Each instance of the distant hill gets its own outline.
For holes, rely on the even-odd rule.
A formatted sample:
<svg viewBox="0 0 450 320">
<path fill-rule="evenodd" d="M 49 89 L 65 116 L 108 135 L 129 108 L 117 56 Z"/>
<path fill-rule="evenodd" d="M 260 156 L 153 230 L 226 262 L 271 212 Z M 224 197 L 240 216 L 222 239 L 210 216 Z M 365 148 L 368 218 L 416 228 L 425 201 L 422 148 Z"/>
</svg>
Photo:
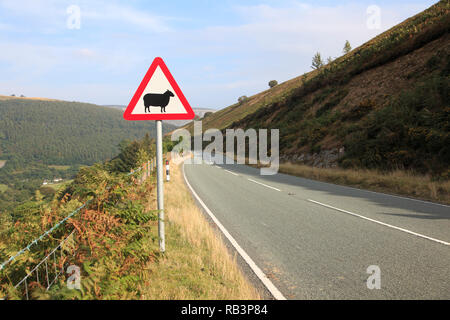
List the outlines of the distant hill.
<svg viewBox="0 0 450 320">
<path fill-rule="evenodd" d="M 51 101 L 60 101 L 56 99 L 45 98 L 37 97 L 29 97 L 21 96 L 9 95 L 11 96 L 4 95 L 0 95 L 0 100 L 9 100 L 13 99 L 28 100 L 34 100 Z"/>
<path fill-rule="evenodd" d="M 402 168 L 437 174 L 450 178 L 450 80 L 450 6 L 448 1 L 441 1 L 428 9 L 412 17 L 319 69 L 290 80 L 250 97 L 247 101 L 222 109 L 203 120 L 203 129 L 216 128 L 223 130 L 227 128 L 276 128 L 280 130 L 280 148 L 281 160 L 299 162 L 321 167 L 337 166 L 388 169 Z M 192 123 L 185 126 L 192 131 Z"/>
<path fill-rule="evenodd" d="M 126 108 L 126 106 L 124 105 L 102 105 L 105 107 L 114 108 L 124 111 Z"/>
<path fill-rule="evenodd" d="M 217 111 L 216 109 L 200 108 L 193 108 L 194 114 L 200 118 L 204 118 L 205 113 L 209 112 L 213 113 Z M 182 126 L 190 122 L 192 120 L 165 120 L 164 123 L 172 125 L 177 126 L 177 127 Z M 126 105 L 103 105 L 106 107 L 114 108 L 119 109 L 123 111 L 126 109 Z"/>
<path fill-rule="evenodd" d="M 53 165 L 90 164 L 112 158 L 118 153 L 118 143 L 125 139 L 140 139 L 147 133 L 154 137 L 155 130 L 153 122 L 137 121 L 125 121 L 122 116 L 122 111 L 87 103 L 71 102 L 57 100 L 33 98 L 17 98 L 2 96 L 0 100 L 0 160 L 8 160 L 7 165 L 15 162 L 26 163 L 35 161 Z M 169 132 L 176 127 L 166 124 L 162 127 L 164 132 Z"/>
</svg>

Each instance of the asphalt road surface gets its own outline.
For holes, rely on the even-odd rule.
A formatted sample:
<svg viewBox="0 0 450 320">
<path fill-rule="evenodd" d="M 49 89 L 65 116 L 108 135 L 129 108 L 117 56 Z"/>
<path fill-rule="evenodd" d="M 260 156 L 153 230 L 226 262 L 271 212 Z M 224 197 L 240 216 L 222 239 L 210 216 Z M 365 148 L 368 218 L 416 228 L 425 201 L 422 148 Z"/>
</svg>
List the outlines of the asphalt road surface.
<svg viewBox="0 0 450 320">
<path fill-rule="evenodd" d="M 197 194 L 232 236 L 287 299 L 450 299 L 450 207 L 438 204 L 340 186 L 281 174 L 270 176 L 261 176 L 258 169 L 242 165 L 212 164 L 185 164 L 186 178 Z M 373 273 L 367 273 L 368 266 L 378 266 L 380 289 L 369 289 L 367 283 L 374 285 Z"/>
</svg>

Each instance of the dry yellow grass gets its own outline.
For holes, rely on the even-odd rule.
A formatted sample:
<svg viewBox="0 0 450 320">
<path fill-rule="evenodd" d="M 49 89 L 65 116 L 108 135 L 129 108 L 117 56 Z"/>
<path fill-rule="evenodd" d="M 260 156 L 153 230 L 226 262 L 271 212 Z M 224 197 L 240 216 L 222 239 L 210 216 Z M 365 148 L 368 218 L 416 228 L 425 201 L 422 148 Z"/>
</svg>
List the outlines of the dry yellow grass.
<svg viewBox="0 0 450 320">
<path fill-rule="evenodd" d="M 383 173 L 373 170 L 340 169 L 334 168 L 330 169 L 318 168 L 303 165 L 288 163 L 280 164 L 280 172 L 302 177 L 339 184 L 357 187 L 365 189 L 388 193 L 408 196 L 421 199 L 450 204 L 450 181 L 433 181 L 429 175 L 420 175 L 407 171 L 399 170 L 388 173 Z"/>
<path fill-rule="evenodd" d="M 52 101 L 59 101 L 56 99 L 45 98 L 39 97 L 26 97 L 14 96 L 10 96 L 0 95 L 0 100 L 9 100 L 14 99 L 31 100 L 35 100 Z"/>
<path fill-rule="evenodd" d="M 386 173 L 380 172 L 376 170 L 360 169 L 324 168 L 319 168 L 301 164 L 296 164 L 287 162 L 279 164 L 279 172 L 315 180 L 333 183 L 339 185 L 344 185 L 391 194 L 394 194 L 431 201 L 438 202 L 445 204 L 450 204 L 450 180 L 440 181 L 433 180 L 430 175 L 420 175 L 411 171 L 399 170 Z M 245 157 L 242 161 L 250 166 L 259 168 L 264 166 L 259 163 L 254 165 L 249 163 L 249 158 Z M 235 155 L 233 160 L 237 161 L 237 156 Z"/>
<path fill-rule="evenodd" d="M 142 290 L 142 299 L 218 299 L 222 300 L 237 299 L 260 299 L 260 295 L 244 276 L 236 262 L 236 257 L 232 257 L 220 237 L 211 227 L 196 205 L 184 183 L 181 167 L 173 165 L 171 169 L 171 181 L 164 184 L 165 192 L 166 238 L 166 254 L 156 262 L 148 263 L 148 276 Z"/>
</svg>

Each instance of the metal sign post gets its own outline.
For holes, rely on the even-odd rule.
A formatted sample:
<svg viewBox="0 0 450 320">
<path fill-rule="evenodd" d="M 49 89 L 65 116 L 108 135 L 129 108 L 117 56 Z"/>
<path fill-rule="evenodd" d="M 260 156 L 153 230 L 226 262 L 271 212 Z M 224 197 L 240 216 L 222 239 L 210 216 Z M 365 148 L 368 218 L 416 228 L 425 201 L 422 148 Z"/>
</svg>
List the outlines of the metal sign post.
<svg viewBox="0 0 450 320">
<path fill-rule="evenodd" d="M 162 139 L 162 120 L 192 120 L 195 116 L 193 111 L 187 100 L 161 57 L 157 57 L 153 61 L 123 114 L 124 119 L 133 121 L 140 120 L 156 120 L 156 128 L 157 132 L 156 145 L 157 194 L 158 226 L 159 243 L 161 253 L 165 252 L 164 208 L 163 176 Z M 150 173 L 156 165 L 152 159 Z M 169 182 L 170 177 L 168 174 L 167 178 Z"/>
<path fill-rule="evenodd" d="M 165 251 L 165 241 L 164 218 L 164 201 L 163 178 L 163 170 L 162 147 L 162 121 L 157 119 L 156 124 L 156 129 L 157 133 L 156 142 L 156 154 L 157 176 L 157 195 L 158 217 L 158 231 L 160 250 L 163 254 Z"/>
</svg>

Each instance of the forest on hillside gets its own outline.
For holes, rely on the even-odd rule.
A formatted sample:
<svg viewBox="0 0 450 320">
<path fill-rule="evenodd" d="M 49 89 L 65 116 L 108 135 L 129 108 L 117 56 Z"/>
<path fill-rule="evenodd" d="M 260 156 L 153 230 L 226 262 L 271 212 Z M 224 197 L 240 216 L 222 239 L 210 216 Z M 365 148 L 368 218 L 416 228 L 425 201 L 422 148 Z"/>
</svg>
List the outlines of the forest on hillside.
<svg viewBox="0 0 450 320">
<path fill-rule="evenodd" d="M 112 159 L 127 145 L 132 141 L 146 137 L 147 141 L 155 134 L 155 127 L 152 121 L 125 121 L 122 116 L 122 111 L 90 104 L 73 102 L 36 100 L 9 99 L 0 101 L 0 160 L 6 160 L 6 164 L 0 169 L 0 212 L 10 211 L 35 196 L 37 191 L 52 196 L 52 186 L 42 186 L 44 180 L 52 181 L 57 178 L 66 181 L 73 178 L 82 165 L 88 165 Z M 174 126 L 163 124 L 163 134 L 173 130 Z"/>
<path fill-rule="evenodd" d="M 6 167 L 15 168 L 26 163 L 38 161 L 46 164 L 61 165 L 90 164 L 112 158 L 118 151 L 118 144 L 125 139 L 132 140 L 141 138 L 147 133 L 154 137 L 155 127 L 153 122 L 145 121 L 125 121 L 122 116 L 122 111 L 85 103 L 58 101 L 30 100 L 11 99 L 0 101 L 0 159 L 7 160 Z M 165 124 L 162 132 L 169 132 L 176 127 Z"/>
</svg>

